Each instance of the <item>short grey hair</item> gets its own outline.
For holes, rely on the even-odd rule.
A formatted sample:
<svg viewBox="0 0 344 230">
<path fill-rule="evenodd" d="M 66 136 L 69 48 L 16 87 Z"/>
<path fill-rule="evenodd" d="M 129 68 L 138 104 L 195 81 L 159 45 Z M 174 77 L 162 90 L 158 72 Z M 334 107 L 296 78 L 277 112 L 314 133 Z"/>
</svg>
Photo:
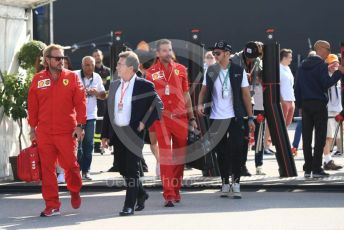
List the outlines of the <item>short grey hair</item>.
<svg viewBox="0 0 344 230">
<path fill-rule="evenodd" d="M 157 51 L 159 51 L 161 46 L 161 45 L 168 44 L 172 45 L 172 42 L 170 40 L 166 39 L 161 39 L 157 41 L 156 46 Z"/>
<path fill-rule="evenodd" d="M 82 58 L 82 64 L 84 64 L 84 62 L 88 59 L 92 61 L 93 65 L 95 65 L 95 59 L 91 56 L 86 56 Z"/>
<path fill-rule="evenodd" d="M 137 54 L 132 51 L 124 51 L 126 52 L 122 52 L 119 54 L 119 58 L 124 58 L 126 59 L 125 63 L 127 67 L 133 67 L 133 71 L 136 72 L 138 71 L 139 63 L 139 59 L 137 55 Z"/>
</svg>

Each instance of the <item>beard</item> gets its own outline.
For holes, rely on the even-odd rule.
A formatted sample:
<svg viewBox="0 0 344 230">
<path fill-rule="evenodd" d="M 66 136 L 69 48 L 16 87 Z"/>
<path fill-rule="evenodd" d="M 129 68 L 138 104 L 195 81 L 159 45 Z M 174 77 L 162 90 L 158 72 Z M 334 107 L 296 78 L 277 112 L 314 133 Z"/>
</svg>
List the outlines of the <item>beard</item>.
<svg viewBox="0 0 344 230">
<path fill-rule="evenodd" d="M 164 63 L 170 63 L 172 60 L 172 56 L 168 55 L 169 56 L 161 57 L 160 56 L 160 60 Z"/>
<path fill-rule="evenodd" d="M 54 66 L 49 65 L 49 69 L 52 71 L 57 72 L 61 72 L 63 67 L 63 65 L 61 64 Z"/>
</svg>

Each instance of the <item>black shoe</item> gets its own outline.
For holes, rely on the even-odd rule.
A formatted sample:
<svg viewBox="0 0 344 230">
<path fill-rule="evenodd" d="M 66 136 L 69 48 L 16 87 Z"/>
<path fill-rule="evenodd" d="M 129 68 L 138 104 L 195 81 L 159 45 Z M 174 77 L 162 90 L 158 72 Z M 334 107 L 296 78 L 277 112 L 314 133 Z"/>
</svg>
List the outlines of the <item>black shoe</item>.
<svg viewBox="0 0 344 230">
<path fill-rule="evenodd" d="M 241 169 L 241 176 L 249 176 L 250 178 L 251 174 L 248 170 L 246 166 L 243 166 Z"/>
<path fill-rule="evenodd" d="M 148 167 L 146 166 L 142 166 L 143 172 L 148 172 Z"/>
<path fill-rule="evenodd" d="M 175 206 L 172 201 L 166 201 L 164 205 L 164 207 L 174 207 Z"/>
<path fill-rule="evenodd" d="M 311 172 L 310 171 L 306 171 L 304 174 L 305 179 L 306 178 L 310 178 L 311 176 Z"/>
<path fill-rule="evenodd" d="M 136 211 L 142 211 L 145 207 L 145 202 L 149 197 L 149 196 L 147 193 L 145 194 L 141 197 L 137 199 L 137 204 L 135 210 Z"/>
<path fill-rule="evenodd" d="M 328 177 L 331 175 L 327 173 L 322 169 L 321 170 L 317 172 L 313 172 L 313 178 L 323 178 Z"/>
<path fill-rule="evenodd" d="M 133 215 L 134 214 L 134 210 L 132 208 L 128 208 L 124 207 L 123 210 L 118 214 L 121 216 L 126 216 Z"/>
<path fill-rule="evenodd" d="M 106 172 L 119 172 L 118 167 L 113 166 L 114 167 L 112 167 Z"/>
</svg>

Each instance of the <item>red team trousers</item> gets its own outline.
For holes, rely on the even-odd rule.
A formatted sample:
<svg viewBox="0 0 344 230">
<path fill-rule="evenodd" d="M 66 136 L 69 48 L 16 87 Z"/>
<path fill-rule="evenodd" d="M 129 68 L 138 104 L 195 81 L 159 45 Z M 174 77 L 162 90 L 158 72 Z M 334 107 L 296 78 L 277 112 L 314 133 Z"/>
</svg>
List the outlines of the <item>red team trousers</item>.
<svg viewBox="0 0 344 230">
<path fill-rule="evenodd" d="M 188 127 L 188 123 L 187 116 L 176 118 L 170 118 L 166 116 L 163 116 L 162 120 L 156 122 L 154 127 L 157 137 L 159 146 L 160 164 L 160 173 L 163 186 L 163 196 L 166 201 L 181 201 L 180 190 L 182 183 L 183 175 L 187 141 Z"/>
<path fill-rule="evenodd" d="M 61 204 L 59 200 L 57 179 L 56 176 L 56 164 L 57 160 L 65 172 L 65 177 L 67 185 L 68 190 L 72 192 L 79 192 L 81 188 L 82 184 L 82 179 L 81 179 L 79 166 L 77 162 L 76 155 L 76 147 L 77 143 L 75 138 L 73 138 L 71 133 L 69 134 L 48 134 L 38 131 L 37 134 L 38 152 L 40 157 L 42 169 L 42 194 L 46 204 L 46 207 L 55 208 L 59 208 Z"/>
</svg>

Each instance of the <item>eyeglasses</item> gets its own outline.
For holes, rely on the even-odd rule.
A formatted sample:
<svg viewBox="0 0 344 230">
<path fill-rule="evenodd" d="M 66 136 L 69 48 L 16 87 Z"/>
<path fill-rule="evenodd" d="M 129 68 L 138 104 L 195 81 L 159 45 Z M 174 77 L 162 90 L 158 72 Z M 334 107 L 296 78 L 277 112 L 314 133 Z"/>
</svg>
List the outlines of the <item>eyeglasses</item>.
<svg viewBox="0 0 344 230">
<path fill-rule="evenodd" d="M 67 59 L 67 57 L 65 56 L 46 56 L 49 58 L 54 58 L 57 62 L 58 60 L 58 62 L 62 60 Z"/>
<path fill-rule="evenodd" d="M 215 56 L 219 56 L 223 53 L 220 51 L 214 51 L 211 53 Z"/>
</svg>

